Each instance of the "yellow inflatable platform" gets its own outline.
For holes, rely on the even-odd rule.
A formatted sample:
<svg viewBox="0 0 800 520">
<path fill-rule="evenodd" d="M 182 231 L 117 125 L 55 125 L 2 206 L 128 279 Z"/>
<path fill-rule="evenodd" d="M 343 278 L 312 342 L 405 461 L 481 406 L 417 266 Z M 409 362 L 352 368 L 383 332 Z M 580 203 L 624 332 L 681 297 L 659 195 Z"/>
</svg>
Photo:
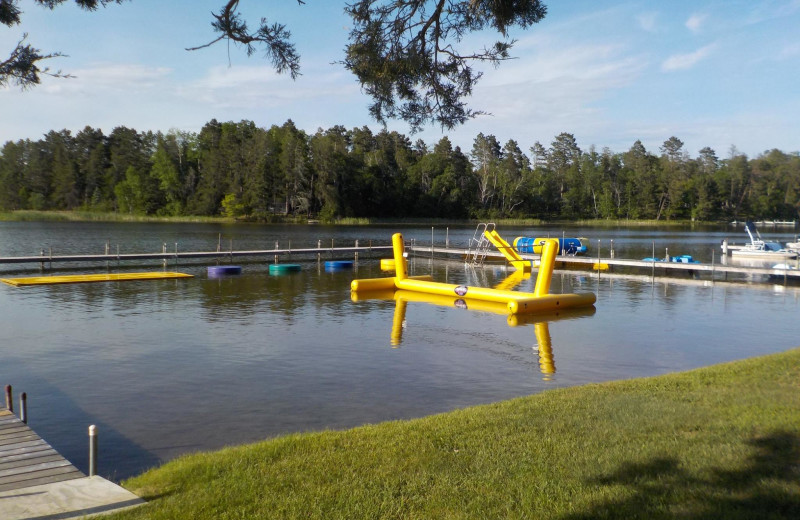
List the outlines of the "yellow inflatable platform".
<svg viewBox="0 0 800 520">
<path fill-rule="evenodd" d="M 592 306 L 597 299 L 594 293 L 568 294 L 549 294 L 550 285 L 558 246 L 557 239 L 549 239 L 544 246 L 534 291 L 533 293 L 434 282 L 428 277 L 408 277 L 406 264 L 403 260 L 404 244 L 402 234 L 396 233 L 392 237 L 396 276 L 392 278 L 384 278 L 353 280 L 351 287 L 352 292 L 376 290 L 401 290 L 446 296 L 455 296 L 472 300 L 500 303 L 505 305 L 509 314 L 530 314 L 557 310 Z"/>
<path fill-rule="evenodd" d="M 0 279 L 4 283 L 15 286 L 45 285 L 75 283 L 105 282 L 114 281 L 133 281 L 163 279 L 184 278 L 189 278 L 193 275 L 175 272 L 141 272 L 137 273 L 116 273 L 96 274 L 74 275 L 50 276 L 14 278 L 4 278 Z"/>
</svg>

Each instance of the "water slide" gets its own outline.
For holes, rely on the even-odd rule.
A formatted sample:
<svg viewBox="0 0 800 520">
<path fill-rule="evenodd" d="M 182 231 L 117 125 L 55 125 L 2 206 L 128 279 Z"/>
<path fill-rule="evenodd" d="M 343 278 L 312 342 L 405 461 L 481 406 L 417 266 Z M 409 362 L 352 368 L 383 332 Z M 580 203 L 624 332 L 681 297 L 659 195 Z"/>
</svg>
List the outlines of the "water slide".
<svg viewBox="0 0 800 520">
<path fill-rule="evenodd" d="M 523 259 L 516 250 L 493 229 L 486 229 L 484 235 L 498 250 L 509 262 L 515 268 L 523 272 L 531 272 L 531 262 Z"/>
</svg>

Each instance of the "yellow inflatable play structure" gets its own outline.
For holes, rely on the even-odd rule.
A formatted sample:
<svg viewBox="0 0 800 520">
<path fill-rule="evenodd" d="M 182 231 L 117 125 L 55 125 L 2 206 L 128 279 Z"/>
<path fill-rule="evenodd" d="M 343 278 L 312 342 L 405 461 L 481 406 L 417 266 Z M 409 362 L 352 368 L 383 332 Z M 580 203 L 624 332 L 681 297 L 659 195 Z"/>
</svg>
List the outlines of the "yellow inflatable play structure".
<svg viewBox="0 0 800 520">
<path fill-rule="evenodd" d="M 459 298 L 504 305 L 510 315 L 529 314 L 593 306 L 596 300 L 595 293 L 565 294 L 549 294 L 551 280 L 558 248 L 558 240 L 550 239 L 544 244 L 534 291 L 530 293 L 508 290 L 433 282 L 430 276 L 409 277 L 407 273 L 407 265 L 404 259 L 404 243 L 402 234 L 397 233 L 392 236 L 395 270 L 395 277 L 352 280 L 351 289 L 354 293 L 370 291 L 398 290 Z M 498 242 L 501 246 L 505 242 L 506 251 L 514 251 L 509 245 L 497 235 Z M 521 263 L 515 266 L 524 272 L 524 263 L 530 267 L 530 262 L 525 262 L 520 258 Z"/>
</svg>

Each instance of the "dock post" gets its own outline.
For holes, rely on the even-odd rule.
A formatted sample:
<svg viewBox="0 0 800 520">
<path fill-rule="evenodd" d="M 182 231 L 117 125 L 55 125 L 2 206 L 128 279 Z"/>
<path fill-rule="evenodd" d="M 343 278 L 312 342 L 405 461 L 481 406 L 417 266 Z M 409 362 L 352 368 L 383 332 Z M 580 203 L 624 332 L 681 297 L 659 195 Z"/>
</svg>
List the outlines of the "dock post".
<svg viewBox="0 0 800 520">
<path fill-rule="evenodd" d="M 20 396 L 20 420 L 26 425 L 28 421 L 27 416 L 27 396 L 26 392 L 22 392 Z"/>
<path fill-rule="evenodd" d="M 95 425 L 90 425 L 89 428 L 89 477 L 97 475 L 97 466 L 98 444 L 98 440 L 97 433 Z"/>
<path fill-rule="evenodd" d="M 40 271 L 44 271 L 44 259 L 42 259 L 42 260 L 40 263 Z M 44 258 L 44 249 L 41 249 L 40 254 L 41 257 Z"/>
<path fill-rule="evenodd" d="M 8 411 L 13 413 L 14 409 L 13 408 L 12 385 L 6 385 L 5 387 L 5 391 L 6 407 Z"/>
<path fill-rule="evenodd" d="M 654 280 L 655 274 L 655 243 L 653 240 L 652 245 L 652 270 L 651 275 L 653 280 Z"/>
<path fill-rule="evenodd" d="M 715 252 L 713 247 L 711 250 L 712 254 L 711 267 L 711 277 L 713 283 L 715 276 Z"/>
<path fill-rule="evenodd" d="M 610 258 L 613 259 L 615 258 L 614 247 L 614 241 L 612 238 L 610 241 Z"/>
<path fill-rule="evenodd" d="M 600 268 L 601 260 L 601 241 L 602 240 L 598 239 L 598 280 L 599 280 L 601 273 L 602 269 Z"/>
<path fill-rule="evenodd" d="M 359 247 L 359 241 L 357 240 L 355 240 L 355 249 L 356 247 L 355 255 L 354 259 L 357 264 L 358 261 L 358 252 L 357 248 Z"/>
<path fill-rule="evenodd" d="M 449 248 L 449 227 L 446 227 L 446 236 L 445 247 L 448 248 Z"/>
<path fill-rule="evenodd" d="M 318 239 L 317 250 L 318 248 L 318 263 L 322 262 L 321 261 L 321 241 L 322 240 Z"/>
</svg>

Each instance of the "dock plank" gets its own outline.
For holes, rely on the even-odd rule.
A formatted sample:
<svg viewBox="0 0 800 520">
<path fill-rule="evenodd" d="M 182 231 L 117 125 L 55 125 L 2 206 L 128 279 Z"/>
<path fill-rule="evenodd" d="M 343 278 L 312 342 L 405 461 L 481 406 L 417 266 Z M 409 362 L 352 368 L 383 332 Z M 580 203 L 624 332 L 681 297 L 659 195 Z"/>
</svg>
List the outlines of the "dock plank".
<svg viewBox="0 0 800 520">
<path fill-rule="evenodd" d="M 36 473 L 32 473 L 24 475 L 25 478 L 9 479 L 7 481 L 4 479 L 0 480 L 0 491 L 20 490 L 30 487 L 76 479 L 85 477 L 85 475 L 73 467 L 65 467 L 52 470 L 48 470 Z"/>
<path fill-rule="evenodd" d="M 26 465 L 5 469 L 0 469 L 0 480 L 7 478 L 13 478 L 17 476 L 23 476 L 27 474 L 50 470 L 55 468 L 72 467 L 72 465 L 65 459 L 61 458 L 60 459 L 48 461 L 33 461 L 29 460 Z"/>
<path fill-rule="evenodd" d="M 4 458 L 0 464 L 0 471 L 3 471 L 14 468 L 21 467 L 28 465 L 40 463 L 56 461 L 62 458 L 58 453 L 39 452 L 31 455 L 37 455 L 35 456 L 30 456 L 23 458 L 18 458 L 15 460 L 7 460 Z"/>
<path fill-rule="evenodd" d="M 18 432 L 18 433 L 0 438 L 0 447 L 19 443 L 34 440 L 35 440 L 39 437 L 37 435 L 29 432 Z"/>
<path fill-rule="evenodd" d="M 12 453 L 12 450 L 2 454 L 2 460 L 5 462 L 27 458 L 34 458 L 41 455 L 43 453 L 51 452 L 56 453 L 54 449 L 43 441 L 40 446 L 21 450 L 14 450 L 19 452 L 18 453 Z"/>
<path fill-rule="evenodd" d="M 17 434 L 22 431 L 30 431 L 23 423 L 23 425 L 12 423 L 5 428 L 0 431 L 0 439 L 13 436 Z"/>
<path fill-rule="evenodd" d="M 0 430 L 0 491 L 7 491 L 85 477 L 85 475 L 76 468 L 24 423 L 6 409 L 1 409 L 0 419 L 2 426 Z"/>
</svg>

